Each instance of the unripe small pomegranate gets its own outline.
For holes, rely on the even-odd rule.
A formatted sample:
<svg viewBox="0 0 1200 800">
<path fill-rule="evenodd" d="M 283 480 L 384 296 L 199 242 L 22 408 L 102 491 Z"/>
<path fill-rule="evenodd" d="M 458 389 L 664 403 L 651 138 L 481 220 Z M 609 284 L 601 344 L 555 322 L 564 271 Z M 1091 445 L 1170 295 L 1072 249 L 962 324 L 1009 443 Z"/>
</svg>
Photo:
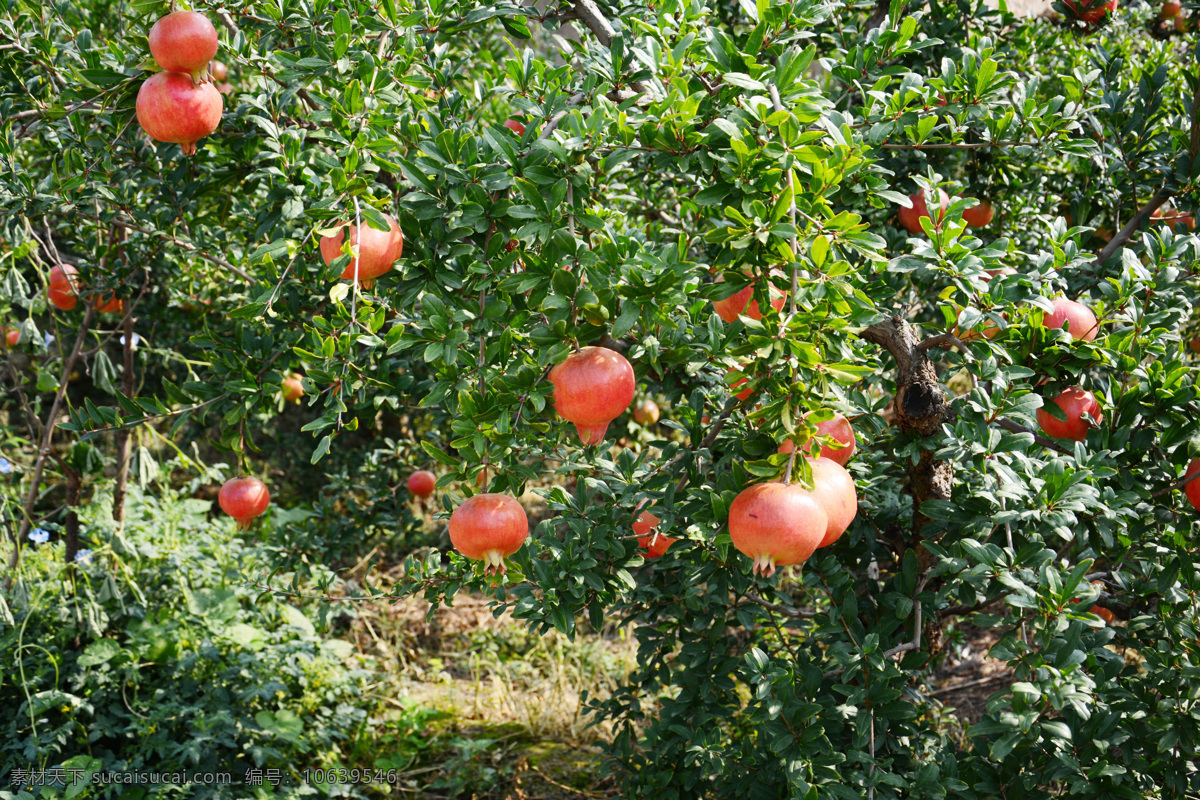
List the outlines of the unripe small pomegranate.
<svg viewBox="0 0 1200 800">
<path fill-rule="evenodd" d="M 743 313 L 753 320 L 761 320 L 764 315 L 754 297 L 756 282 L 724 299 L 713 301 L 713 307 L 719 317 L 728 324 L 737 320 Z M 781 293 L 771 285 L 768 289 L 772 308 L 776 311 L 781 311 L 786 301 L 787 293 Z M 718 276 L 716 283 L 724 282 L 724 276 Z"/>
<path fill-rule="evenodd" d="M 1103 418 L 1098 400 L 1093 393 L 1076 386 L 1067 389 L 1050 401 L 1060 407 L 1066 415 L 1065 421 L 1054 418 L 1043 408 L 1036 409 L 1036 417 L 1042 431 L 1052 438 L 1064 438 L 1080 441 L 1086 440 L 1089 424 L 1082 416 L 1085 411 L 1099 424 L 1103 422 Z"/>
<path fill-rule="evenodd" d="M 949 196 L 942 190 L 938 188 L 939 206 L 937 217 L 932 217 L 928 208 L 925 192 L 920 190 L 910 196 L 912 208 L 901 207 L 897 213 L 898 220 L 902 226 L 912 234 L 917 235 L 923 234 L 923 229 L 920 223 L 920 217 L 930 217 L 935 229 L 939 229 L 946 213 L 950 202 Z"/>
<path fill-rule="evenodd" d="M 196 85 L 184 74 L 173 72 L 161 72 L 152 76 L 141 85 L 136 102 L 136 113 L 140 126 L 155 140 L 179 144 L 185 156 L 196 153 L 196 144 L 200 139 L 213 133 L 219 126 L 223 112 L 223 101 L 221 95 L 211 83 Z"/>
<path fill-rule="evenodd" d="M 158 19 L 149 32 L 149 45 L 152 56 L 163 70 L 170 73 L 182 73 L 190 76 L 194 83 L 200 83 L 207 74 L 209 64 L 218 50 L 218 37 L 215 28 L 209 19 L 201 13 L 193 11 L 177 11 Z"/>
<path fill-rule="evenodd" d="M 376 279 L 391 270 L 402 254 L 404 241 L 402 232 L 397 222 L 390 216 L 384 215 L 391 228 L 387 231 L 379 231 L 364 222 L 361 226 L 362 241 L 359 245 L 359 226 L 352 222 L 342 222 L 336 234 L 320 239 L 320 252 L 327 266 L 341 256 L 346 227 L 350 228 L 349 239 L 351 249 L 358 246 L 358 258 L 352 257 L 340 277 L 346 280 L 354 280 L 357 271 L 358 282 L 363 289 L 370 289 Z"/>
<path fill-rule="evenodd" d="M 756 484 L 742 491 L 731 504 L 729 516 L 729 530 L 734 547 L 753 560 L 752 572 L 769 577 L 774 574 L 776 567 L 804 563 L 823 541 L 828 529 L 828 515 L 818 501 L 800 485 L 773 482 Z"/>
<path fill-rule="evenodd" d="M 504 124 L 504 126 L 510 129 L 519 137 L 523 136 L 525 131 L 525 125 L 520 121 L 514 118 L 509 118 Z"/>
<path fill-rule="evenodd" d="M 227 66 L 221 61 L 214 60 L 209 63 L 209 73 L 213 80 L 219 83 L 225 81 L 227 76 Z"/>
<path fill-rule="evenodd" d="M 985 227 L 991 223 L 994 218 L 995 211 L 992 205 L 989 201 L 985 200 L 963 212 L 963 219 L 970 227 Z"/>
<path fill-rule="evenodd" d="M 410 493 L 419 497 L 427 497 L 433 493 L 436 485 L 436 478 L 432 472 L 425 470 L 418 470 L 411 474 L 407 481 L 407 487 Z"/>
<path fill-rule="evenodd" d="M 660 518 L 648 511 L 642 511 L 632 526 L 634 532 L 637 536 L 638 546 L 644 551 L 644 556 L 647 560 L 656 559 L 665 554 L 673 543 L 679 540 L 660 533 L 653 533 L 654 529 L 659 525 Z"/>
<path fill-rule="evenodd" d="M 646 399 L 636 406 L 633 413 L 634 420 L 639 424 L 645 426 L 649 426 L 657 423 L 660 417 L 660 410 L 656 403 L 652 400 Z"/>
<path fill-rule="evenodd" d="M 831 419 L 817 423 L 816 427 L 818 436 L 830 436 L 843 445 L 840 449 L 827 445 L 822 445 L 819 452 L 820 457 L 827 458 L 844 467 L 854 455 L 857 449 L 856 436 L 853 427 L 845 416 L 839 413 Z M 778 447 L 778 453 L 787 454 L 793 452 L 794 446 L 792 439 L 787 439 Z"/>
<path fill-rule="evenodd" d="M 237 521 L 239 530 L 249 528 L 254 519 L 266 510 L 270 502 L 269 491 L 263 482 L 257 478 L 248 476 L 231 479 L 224 484 L 220 490 L 218 500 L 220 507 Z"/>
<path fill-rule="evenodd" d="M 602 443 L 609 423 L 627 409 L 632 400 L 636 387 L 633 367 L 621 354 L 606 348 L 589 346 L 569 355 L 566 359 L 551 369 L 548 378 L 554 386 L 554 406 L 560 416 L 575 424 L 582 444 L 593 445 Z"/>
<path fill-rule="evenodd" d="M 78 288 L 77 270 L 73 265 L 64 263 L 50 269 L 47 293 L 48 302 L 60 310 L 69 311 L 76 307 L 78 299 Z"/>
<path fill-rule="evenodd" d="M 858 506 L 856 489 L 852 477 L 842 465 L 826 457 L 819 457 L 815 459 L 809 459 L 813 477 L 813 488 L 810 493 L 827 514 L 828 522 L 824 535 L 817 547 L 825 547 L 835 542 L 848 528 L 856 516 Z"/>
<path fill-rule="evenodd" d="M 504 494 L 477 494 L 465 500 L 452 514 L 449 523 L 449 533 L 452 544 L 466 558 L 485 561 L 485 573 L 490 575 L 503 574 L 506 570 L 504 559 L 519 550 L 528 537 L 528 519 L 525 511 L 516 499 Z"/>
<path fill-rule="evenodd" d="M 1073 339 L 1081 339 L 1085 341 L 1093 341 L 1098 333 L 1098 323 L 1094 313 L 1087 307 L 1077 302 L 1060 297 L 1055 299 L 1053 312 L 1043 313 L 1043 326 L 1047 328 L 1061 329 L 1065 322 L 1067 326 L 1067 331 Z"/>
<path fill-rule="evenodd" d="M 1183 487 L 1186 497 L 1196 510 L 1200 512 L 1200 477 L 1185 484 Z M 1183 479 L 1188 479 L 1200 471 L 1200 458 L 1194 458 L 1190 462 L 1184 474 Z"/>
<path fill-rule="evenodd" d="M 289 374 L 282 380 L 281 391 L 283 398 L 287 401 L 293 401 L 299 403 L 304 394 L 304 390 L 302 382 L 302 376 L 294 372 Z"/>
</svg>

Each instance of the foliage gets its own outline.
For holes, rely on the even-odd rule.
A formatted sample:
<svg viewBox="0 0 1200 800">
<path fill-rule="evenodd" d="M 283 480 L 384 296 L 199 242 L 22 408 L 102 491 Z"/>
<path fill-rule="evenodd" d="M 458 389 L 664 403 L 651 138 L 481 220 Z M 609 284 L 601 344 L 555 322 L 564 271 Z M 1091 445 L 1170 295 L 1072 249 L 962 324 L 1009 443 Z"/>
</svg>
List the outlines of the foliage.
<svg viewBox="0 0 1200 800">
<path fill-rule="evenodd" d="M 1155 8 L 1122 8 L 1093 27 L 1074 19 L 1020 21 L 971 1 L 879 5 L 791 0 L 520 4 L 469 0 L 253 0 L 192 3 L 217 21 L 233 85 L 221 127 L 192 158 L 144 138 L 133 118 L 134 97 L 151 64 L 143 37 L 166 2 L 45 4 L 7 0 L 0 21 L 3 294 L 24 342 L 8 355 L 9 423 L 36 440 L 61 386 L 69 416 L 60 433 L 106 457 L 113 432 L 179 441 L 197 462 L 225 449 L 303 508 L 282 521 L 276 563 L 238 565 L 243 574 L 312 570 L 370 549 L 401 527 L 405 547 L 424 545 L 396 493 L 410 468 L 438 465 L 441 508 L 450 511 L 481 482 L 540 504 L 531 538 L 498 586 L 455 552 L 423 546 L 408 557 L 398 592 L 448 604 L 462 591 L 484 591 L 537 632 L 636 621 L 640 668 L 593 712 L 619 728 L 605 764 L 626 797 L 1176 797 L 1196 793 L 1198 619 L 1194 512 L 1174 490 L 1199 431 L 1192 336 L 1200 238 L 1146 218 L 1166 200 L 1193 212 L 1200 167 L 1194 38 L 1158 29 Z M 724 529 L 731 501 L 751 481 L 782 478 L 794 463 L 776 447 L 839 411 L 852 417 L 863 448 L 851 465 L 861 504 L 856 522 L 840 541 L 781 578 L 754 578 Z M 619 419 L 607 447 L 584 448 L 554 411 L 546 371 L 579 344 L 621 348 L 664 419 L 649 432 Z M 990 652 L 1013 671 L 965 742 L 953 736 L 924 684 L 947 636 L 967 621 L 998 636 Z M 365 291 L 338 280 L 350 254 L 324 265 L 316 240 L 339 221 L 385 229 L 384 213 L 398 218 L 407 240 L 398 266 Z M 60 257 L 77 263 L 90 289 L 129 298 L 142 347 L 122 352 L 113 319 L 46 308 L 46 269 Z M 1042 400 L 1078 383 L 1098 394 L 1105 414 L 1083 443 L 1052 443 L 1034 434 Z M 84 468 L 28 448 L 12 477 L 35 498 L 8 515 L 24 533 L 34 512 L 56 515 L 58 487 Z M 724 325 L 710 304 L 764 276 L 791 295 L 783 311 Z M 945 221 L 911 238 L 893 223 L 896 208 L 926 186 L 954 195 Z M 1040 323 L 1061 292 L 1095 309 L 1102 331 L 1091 344 Z M 677 543 L 660 561 L 645 563 L 628 531 L 638 503 L 650 502 Z M 280 381 L 302 367 L 307 406 L 283 408 Z M 998 222 L 973 230 L 961 218 L 981 198 L 997 204 Z M 295 429 L 314 436 L 311 457 L 281 443 Z M 732 401 L 729 385 L 745 375 L 755 396 Z M 1123 622 L 1107 626 L 1087 610 L 1098 602 Z M 528 121 L 521 137 L 502 125 L 514 114 Z M 579 38 L 552 38 L 572 18 Z M 767 280 L 756 281 L 758 303 L 768 308 Z"/>
</svg>

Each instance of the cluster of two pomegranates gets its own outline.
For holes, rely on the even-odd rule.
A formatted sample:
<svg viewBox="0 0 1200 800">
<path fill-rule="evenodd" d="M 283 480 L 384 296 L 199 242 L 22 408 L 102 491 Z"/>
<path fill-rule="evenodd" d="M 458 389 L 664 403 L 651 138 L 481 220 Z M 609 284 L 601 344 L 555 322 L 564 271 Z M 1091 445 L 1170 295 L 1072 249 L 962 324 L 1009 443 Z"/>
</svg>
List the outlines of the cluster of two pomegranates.
<svg viewBox="0 0 1200 800">
<path fill-rule="evenodd" d="M 47 292 L 47 301 L 59 310 L 68 311 L 75 309 L 82 286 L 81 280 L 78 276 L 78 271 L 72 264 L 64 263 L 52 267 L 50 271 Z M 99 313 L 121 313 L 124 309 L 124 302 L 113 295 L 104 296 L 96 292 L 92 303 Z"/>
<path fill-rule="evenodd" d="M 217 51 L 218 41 L 216 30 L 208 18 L 195 11 L 176 11 L 157 20 L 149 34 L 149 45 L 152 56 L 162 70 L 149 78 L 141 85 L 136 102 L 136 113 L 139 124 L 154 140 L 179 144 L 184 154 L 195 154 L 198 140 L 213 133 L 219 125 L 223 114 L 221 91 L 209 80 L 209 66 Z M 214 66 L 223 76 L 224 65 Z"/>
</svg>

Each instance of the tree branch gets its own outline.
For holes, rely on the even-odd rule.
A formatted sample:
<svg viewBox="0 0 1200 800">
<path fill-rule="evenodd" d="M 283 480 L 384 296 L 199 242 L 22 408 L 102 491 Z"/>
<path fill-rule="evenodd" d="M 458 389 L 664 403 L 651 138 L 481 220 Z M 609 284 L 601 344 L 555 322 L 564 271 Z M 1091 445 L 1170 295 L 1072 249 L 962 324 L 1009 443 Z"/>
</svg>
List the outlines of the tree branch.
<svg viewBox="0 0 1200 800">
<path fill-rule="evenodd" d="M 1015 421 L 1008 418 L 997 418 L 996 423 L 1010 432 L 1019 433 L 1028 433 L 1033 434 L 1035 443 L 1063 454 L 1068 455 L 1073 455 L 1072 451 L 1068 450 L 1050 439 L 1039 434 L 1033 430 L 1020 424 Z"/>
<path fill-rule="evenodd" d="M 1130 220 L 1102 249 L 1096 257 L 1096 263 L 1102 263 L 1109 258 L 1133 236 L 1146 218 L 1163 205 L 1174 195 L 1174 191 L 1164 187 L 1159 189 L 1152 199 L 1136 213 Z"/>
</svg>

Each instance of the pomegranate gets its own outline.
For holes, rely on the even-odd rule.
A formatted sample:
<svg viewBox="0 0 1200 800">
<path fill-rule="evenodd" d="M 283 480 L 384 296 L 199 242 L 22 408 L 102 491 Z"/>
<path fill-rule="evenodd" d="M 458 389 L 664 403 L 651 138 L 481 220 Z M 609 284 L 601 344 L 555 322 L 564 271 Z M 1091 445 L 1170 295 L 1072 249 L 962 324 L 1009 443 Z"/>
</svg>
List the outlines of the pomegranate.
<svg viewBox="0 0 1200 800">
<path fill-rule="evenodd" d="M 233 93 L 234 89 L 233 85 L 227 82 L 219 83 L 216 87 L 219 93 L 223 95 L 229 95 Z"/>
<path fill-rule="evenodd" d="M 463 502 L 452 514 L 449 523 L 450 539 L 455 548 L 467 558 L 486 562 L 485 573 L 490 575 L 503 574 L 506 570 L 503 560 L 521 548 L 528 536 L 528 522 L 526 513 L 518 501 L 508 495 L 484 493 L 472 496 Z"/>
<path fill-rule="evenodd" d="M 1098 322 L 1093 312 L 1082 304 L 1063 298 L 1057 298 L 1054 302 L 1054 312 L 1043 314 L 1043 325 L 1048 328 L 1061 329 L 1064 323 L 1067 323 L 1067 332 L 1074 338 L 1080 338 L 1084 341 L 1092 341 L 1096 338 L 1098 331 Z"/>
<path fill-rule="evenodd" d="M 838 412 L 832 419 L 817 423 L 816 427 L 818 436 L 831 436 L 844 446 L 836 449 L 828 445 L 824 445 L 820 448 L 819 456 L 830 460 L 844 467 L 856 452 L 856 438 L 853 428 L 847 418 Z M 795 446 L 791 439 L 787 439 L 780 445 L 778 452 L 784 454 L 791 453 Z"/>
<path fill-rule="evenodd" d="M 1111 624 L 1115 622 L 1116 618 L 1114 612 L 1098 605 L 1094 605 L 1089 609 L 1089 613 L 1099 616 L 1106 623 Z M 1101 591 L 1105 590 L 1105 584 L 1100 580 L 1090 582 L 1092 586 Z M 1077 598 L 1070 600 L 1071 604 L 1077 604 L 1081 601 Z"/>
<path fill-rule="evenodd" d="M 182 73 L 191 76 L 193 82 L 199 84 L 207 74 L 210 62 L 216 54 L 218 46 L 217 32 L 209 19 L 201 13 L 193 11 L 176 11 L 157 20 L 149 32 L 149 48 L 154 59 L 163 70 L 169 73 Z"/>
<path fill-rule="evenodd" d="M 551 370 L 548 377 L 554 387 L 554 406 L 559 415 L 575 424 L 582 444 L 595 445 L 602 442 L 609 423 L 626 410 L 632 400 L 636 386 L 632 365 L 621 354 L 606 348 L 589 346 L 573 353 Z"/>
<path fill-rule="evenodd" d="M 1191 350 L 1196 353 L 1200 353 L 1200 338 L 1194 338 L 1189 341 L 1188 345 Z"/>
<path fill-rule="evenodd" d="M 106 296 L 97 294 L 93 300 L 94 306 L 99 313 L 124 313 L 124 301 L 116 297 L 114 293 Z"/>
<path fill-rule="evenodd" d="M 1054 418 L 1043 408 L 1039 408 L 1036 413 L 1037 419 L 1042 431 L 1052 438 L 1065 438 L 1077 441 L 1085 441 L 1089 425 L 1082 415 L 1085 411 L 1098 423 L 1104 422 L 1100 406 L 1094 394 L 1079 387 L 1070 387 L 1050 401 L 1060 407 L 1068 418 L 1064 421 Z"/>
<path fill-rule="evenodd" d="M 809 461 L 813 476 L 813 487 L 811 494 L 826 513 L 828 521 L 824 536 L 818 546 L 824 548 L 839 539 L 857 515 L 857 495 L 853 479 L 842 465 L 826 457 L 818 457 Z"/>
<path fill-rule="evenodd" d="M 510 118 L 504 123 L 504 127 L 508 128 L 512 131 L 519 137 L 523 136 L 525 132 L 525 125 L 520 121 L 514 118 Z"/>
<path fill-rule="evenodd" d="M 270 494 L 264 483 L 256 477 L 239 477 L 227 481 L 219 491 L 218 501 L 221 508 L 238 522 L 238 529 L 247 529 L 255 518 L 264 512 L 270 504 Z"/>
<path fill-rule="evenodd" d="M 1187 31 L 1190 23 L 1190 19 L 1182 15 L 1174 17 L 1173 24 L 1174 30 L 1178 33 L 1183 33 Z"/>
<path fill-rule="evenodd" d="M 419 497 L 426 497 L 432 494 L 435 488 L 436 482 L 436 478 L 432 472 L 425 470 L 418 470 L 411 474 L 407 481 L 407 487 L 410 493 Z"/>
<path fill-rule="evenodd" d="M 817 499 L 800 485 L 772 482 L 752 485 L 737 496 L 730 507 L 729 528 L 734 547 L 753 560 L 752 572 L 769 577 L 774 574 L 776 567 L 799 564 L 808 559 L 823 540 L 829 528 L 828 515 Z"/>
<path fill-rule="evenodd" d="M 901 207 L 896 215 L 901 225 L 912 234 L 919 235 L 923 233 L 920 221 L 920 217 L 931 217 L 923 189 L 910 196 L 912 208 Z M 949 196 L 942 190 L 938 188 L 939 204 L 939 212 L 936 219 L 931 218 L 935 229 L 939 228 L 950 203 Z"/>
<path fill-rule="evenodd" d="M 1190 230 L 1195 230 L 1196 225 L 1194 215 L 1190 213 L 1181 212 L 1173 208 L 1166 208 L 1160 207 L 1151 213 L 1151 221 L 1161 224 L 1164 224 L 1173 229 L 1178 224 L 1184 224 Z"/>
<path fill-rule="evenodd" d="M 963 212 L 963 219 L 970 227 L 985 227 L 991 223 L 994 217 L 994 209 L 991 203 L 985 200 Z"/>
<path fill-rule="evenodd" d="M 637 536 L 638 546 L 644 551 L 644 557 L 649 560 L 658 558 L 665 554 L 676 539 L 654 531 L 661 519 L 648 511 L 642 511 L 632 527 L 634 532 Z"/>
<path fill-rule="evenodd" d="M 748 387 L 741 392 L 735 395 L 738 400 L 743 402 L 749 398 L 754 392 L 754 387 Z M 749 377 L 743 377 L 731 384 L 730 389 L 735 389 L 748 383 Z M 744 369 L 746 365 L 742 364 L 734 367 L 730 367 L 727 371 L 727 378 L 733 374 L 739 372 Z"/>
<path fill-rule="evenodd" d="M 140 126 L 155 140 L 180 144 L 184 155 L 194 155 L 198 140 L 213 133 L 220 124 L 223 111 L 223 102 L 220 94 L 211 83 L 196 85 L 185 75 L 174 72 L 161 72 L 152 76 L 141 85 L 136 102 L 136 113 Z"/>
<path fill-rule="evenodd" d="M 402 254 L 404 241 L 402 232 L 396 220 L 390 216 L 384 215 L 390 226 L 390 231 L 379 231 L 364 223 L 361 227 L 362 243 L 359 249 L 358 258 L 352 258 L 341 275 L 341 279 L 354 280 L 357 267 L 359 283 L 363 289 L 370 289 L 376 279 L 391 270 Z M 359 245 L 358 226 L 352 222 L 340 223 L 338 232 L 334 236 L 323 237 L 320 242 L 320 252 L 327 266 L 341 255 L 345 234 L 343 229 L 348 226 L 350 230 L 349 238 L 351 249 Z"/>
<path fill-rule="evenodd" d="M 219 83 L 225 81 L 227 76 L 227 66 L 221 61 L 214 60 L 209 63 L 209 74 L 215 82 Z"/>
<path fill-rule="evenodd" d="M 652 400 L 646 399 L 636 406 L 633 413 L 634 420 L 639 424 L 645 426 L 649 426 L 657 423 L 660 417 L 660 410 L 656 403 Z"/>
<path fill-rule="evenodd" d="M 1200 477 L 1187 483 L 1183 486 L 1186 497 L 1196 510 L 1200 511 Z M 1194 458 L 1190 462 L 1182 478 L 1187 479 L 1193 475 L 1200 471 L 1200 458 Z"/>
<path fill-rule="evenodd" d="M 281 390 L 283 398 L 287 401 L 293 401 L 298 404 L 303 396 L 304 392 L 302 381 L 302 376 L 294 372 L 287 375 L 282 382 Z"/>
<path fill-rule="evenodd" d="M 3 333 L 5 342 L 8 347 L 14 347 L 20 342 L 20 334 L 19 329 L 10 328 L 6 326 L 4 327 L 0 327 L 0 332 Z"/>
<path fill-rule="evenodd" d="M 1182 6 L 1180 0 L 1166 0 L 1160 10 L 1160 18 L 1165 20 L 1178 17 L 1182 10 Z"/>
<path fill-rule="evenodd" d="M 1063 0 L 1064 4 L 1073 12 L 1078 19 L 1091 24 L 1099 22 L 1108 12 L 1117 10 L 1117 0 L 1109 0 L 1105 2 L 1101 0 Z M 1080 11 L 1081 7 L 1087 10 Z"/>
<path fill-rule="evenodd" d="M 47 298 L 50 304 L 61 310 L 68 311 L 73 310 L 77 304 L 78 271 L 73 265 L 64 263 L 56 266 L 50 270 L 48 283 Z"/>
<path fill-rule="evenodd" d="M 714 309 L 720 318 L 729 324 L 736 321 L 743 312 L 752 320 L 758 320 L 764 317 L 758 303 L 753 297 L 756 283 L 751 285 L 722 300 L 713 300 Z M 772 306 L 777 312 L 782 309 L 786 301 L 786 293 L 780 293 L 772 284 L 769 288 Z M 723 276 L 718 276 L 717 283 L 724 282 Z"/>
</svg>

